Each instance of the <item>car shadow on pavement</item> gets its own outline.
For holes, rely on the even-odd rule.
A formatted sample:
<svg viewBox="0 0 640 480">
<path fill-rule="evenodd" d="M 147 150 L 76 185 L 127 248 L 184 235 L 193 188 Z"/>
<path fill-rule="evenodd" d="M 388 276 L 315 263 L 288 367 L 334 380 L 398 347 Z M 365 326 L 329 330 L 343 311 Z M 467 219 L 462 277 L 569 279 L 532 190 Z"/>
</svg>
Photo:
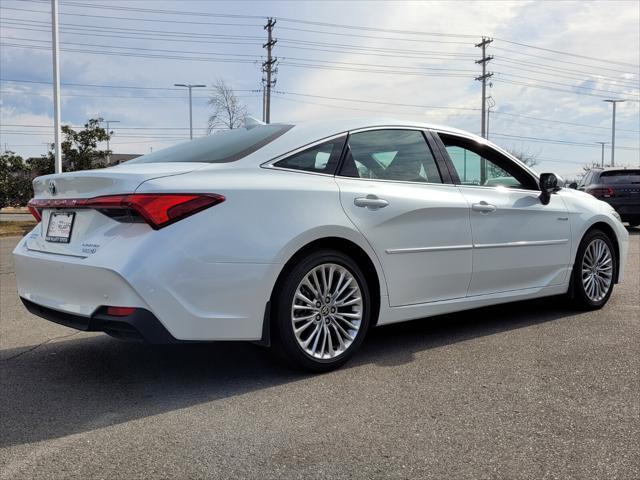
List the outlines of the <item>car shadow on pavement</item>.
<svg viewBox="0 0 640 480">
<path fill-rule="evenodd" d="M 5 360 L 0 363 L 0 447 L 35 442 L 93 430 L 271 387 L 308 379 L 311 375 L 291 370 L 272 357 L 268 350 L 248 343 L 228 342 L 158 346 L 121 342 L 103 335 L 52 342 L 20 355 L 24 349 L 2 351 Z M 575 314 L 555 298 L 489 307 L 377 328 L 371 331 L 362 348 L 344 368 L 351 369 L 373 364 L 388 367 L 411 362 L 416 353 L 462 341 L 544 323 Z"/>
</svg>

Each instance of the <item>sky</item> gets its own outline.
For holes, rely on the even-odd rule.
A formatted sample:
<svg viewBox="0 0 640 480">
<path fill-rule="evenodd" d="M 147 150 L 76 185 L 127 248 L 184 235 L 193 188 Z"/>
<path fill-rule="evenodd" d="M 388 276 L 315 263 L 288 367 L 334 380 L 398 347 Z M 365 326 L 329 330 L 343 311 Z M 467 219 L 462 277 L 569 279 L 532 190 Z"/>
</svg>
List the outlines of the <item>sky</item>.
<svg viewBox="0 0 640 480">
<path fill-rule="evenodd" d="M 474 1 L 376 2 L 290 1 L 208 1 L 60 0 L 60 67 L 62 86 L 62 123 L 81 127 L 90 117 L 111 120 L 114 133 L 110 146 L 115 153 L 146 153 L 189 139 L 187 92 L 173 83 L 207 84 L 208 88 L 194 89 L 193 110 L 194 136 L 206 135 L 210 86 L 219 78 L 232 87 L 254 117 L 262 118 L 262 77 L 266 17 L 276 18 L 274 56 L 279 59 L 270 116 L 273 123 L 337 117 L 389 117 L 449 125 L 480 134 L 481 85 L 477 80 L 481 50 L 474 46 L 485 36 L 494 40 L 487 46 L 488 71 L 493 73 L 488 91 L 494 105 L 489 116 L 489 138 L 502 147 L 536 156 L 538 172 L 553 171 L 567 178 L 576 178 L 583 165 L 601 161 L 601 142 L 605 142 L 605 163 L 610 161 L 612 107 L 607 98 L 628 100 L 617 105 L 615 165 L 640 165 L 640 1 Z M 2 0 L 0 8 L 0 146 L 27 157 L 43 155 L 53 139 L 53 104 L 50 1 Z"/>
</svg>

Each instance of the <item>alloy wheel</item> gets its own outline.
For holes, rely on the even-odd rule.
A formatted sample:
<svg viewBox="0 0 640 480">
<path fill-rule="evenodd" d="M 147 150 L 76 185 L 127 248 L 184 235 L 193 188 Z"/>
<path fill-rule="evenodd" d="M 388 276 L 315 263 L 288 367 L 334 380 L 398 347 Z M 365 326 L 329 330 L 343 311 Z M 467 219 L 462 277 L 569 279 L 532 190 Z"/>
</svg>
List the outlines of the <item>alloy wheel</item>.
<svg viewBox="0 0 640 480">
<path fill-rule="evenodd" d="M 299 345 L 306 354 L 314 358 L 323 360 L 336 358 L 348 350 L 355 339 L 362 324 L 363 306 L 362 292 L 354 275 L 344 266 L 333 263 L 324 263 L 313 268 L 305 275 L 296 289 L 291 308 L 291 320 L 295 337 Z"/>
<path fill-rule="evenodd" d="M 581 275 L 584 292 L 589 299 L 594 302 L 598 302 L 605 298 L 608 293 L 612 283 L 613 275 L 613 259 L 610 248 L 606 242 L 600 238 L 596 238 L 590 242 L 585 251 L 582 261 Z"/>
</svg>

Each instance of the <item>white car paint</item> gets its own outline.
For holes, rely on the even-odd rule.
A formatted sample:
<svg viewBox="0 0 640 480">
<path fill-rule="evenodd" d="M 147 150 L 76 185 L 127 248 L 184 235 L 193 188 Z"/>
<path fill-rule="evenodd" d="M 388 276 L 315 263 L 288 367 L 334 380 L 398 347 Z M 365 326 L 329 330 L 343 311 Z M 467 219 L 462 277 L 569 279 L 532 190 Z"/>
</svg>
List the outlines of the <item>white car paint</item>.
<svg viewBox="0 0 640 480">
<path fill-rule="evenodd" d="M 83 198 L 122 193 L 214 193 L 226 196 L 224 202 L 156 231 L 142 223 L 121 223 L 94 210 L 78 210 L 71 243 L 57 245 L 44 240 L 49 211 L 43 211 L 43 220 L 14 249 L 19 296 L 38 304 L 62 312 L 90 317 L 99 306 L 123 306 L 143 308 L 152 312 L 176 340 L 258 340 L 262 338 L 265 308 L 284 265 L 305 245 L 325 238 L 340 238 L 356 244 L 372 261 L 378 276 L 380 304 L 379 325 L 494 304 L 566 292 L 577 247 L 587 228 L 600 221 L 615 231 L 620 257 L 620 279 L 623 274 L 628 234 L 607 204 L 580 192 L 563 189 L 552 196 L 550 205 L 542 205 L 535 193 L 496 187 L 471 187 L 442 184 L 364 180 L 273 168 L 273 162 L 331 136 L 359 129 L 384 126 L 426 129 L 457 134 L 502 150 L 468 133 L 446 127 L 392 120 L 347 119 L 330 122 L 314 122 L 298 125 L 257 151 L 233 163 L 128 163 L 107 169 L 40 177 L 33 182 L 37 199 L 51 199 L 47 183 L 54 179 L 58 190 L 54 198 Z M 389 206 L 382 209 L 355 207 L 354 199 L 374 195 L 389 201 Z M 484 202 L 497 206 L 497 215 L 473 211 L 472 206 Z M 184 144 L 184 148 L 206 149 L 208 138 Z"/>
</svg>

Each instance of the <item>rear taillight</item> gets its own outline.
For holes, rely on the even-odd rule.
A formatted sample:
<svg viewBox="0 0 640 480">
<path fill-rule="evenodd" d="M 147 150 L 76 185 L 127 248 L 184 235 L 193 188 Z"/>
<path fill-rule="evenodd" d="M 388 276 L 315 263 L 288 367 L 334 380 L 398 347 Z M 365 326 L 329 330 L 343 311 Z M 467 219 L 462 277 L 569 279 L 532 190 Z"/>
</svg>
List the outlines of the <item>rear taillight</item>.
<svg viewBox="0 0 640 480">
<path fill-rule="evenodd" d="M 86 209 L 107 210 L 116 209 L 133 211 L 154 229 L 158 229 L 168 225 L 207 208 L 223 202 L 226 197 L 216 194 L 137 194 L 113 195 L 83 199 L 32 199 L 28 205 L 30 211 L 39 222 L 41 216 L 40 211 L 45 208 L 58 209 Z"/>
<path fill-rule="evenodd" d="M 110 306 L 106 308 L 107 312 L 107 315 L 122 317 L 128 316 L 132 314 L 136 311 L 136 308 L 130 307 L 120 307 Z"/>
<path fill-rule="evenodd" d="M 29 202 L 28 209 L 31 214 L 35 218 L 36 222 L 40 222 L 41 220 L 41 216 L 40 212 L 36 207 L 32 205 L 33 200 Z"/>
<path fill-rule="evenodd" d="M 615 197 L 615 193 L 613 189 L 614 188 L 608 187 L 604 188 L 596 188 L 588 189 L 587 192 L 591 194 L 597 198 L 608 198 Z"/>
</svg>

